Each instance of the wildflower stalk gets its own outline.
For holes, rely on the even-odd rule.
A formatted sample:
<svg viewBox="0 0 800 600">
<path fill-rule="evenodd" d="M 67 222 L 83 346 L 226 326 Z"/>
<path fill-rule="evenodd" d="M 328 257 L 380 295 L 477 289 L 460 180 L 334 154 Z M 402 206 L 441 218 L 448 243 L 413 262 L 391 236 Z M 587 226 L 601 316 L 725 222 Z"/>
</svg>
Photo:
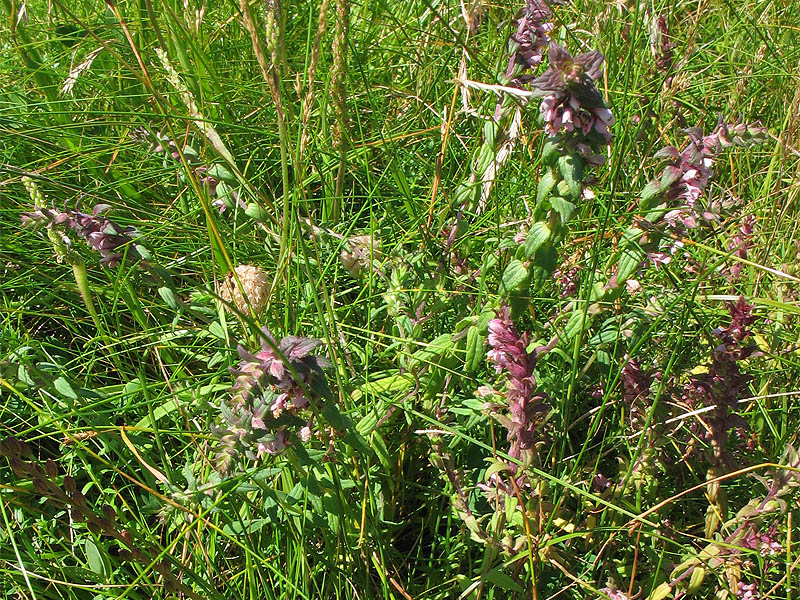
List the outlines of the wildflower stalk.
<svg viewBox="0 0 800 600">
<path fill-rule="evenodd" d="M 100 339 L 110 343 L 111 339 L 107 334 L 94 304 L 84 261 L 74 250 L 68 247 L 63 236 L 52 227 L 48 227 L 47 232 L 48 237 L 53 247 L 54 252 L 59 262 L 65 262 L 70 265 L 79 293 L 97 331 Z M 34 181 L 29 176 L 23 176 L 22 181 L 34 205 L 34 210 L 39 213 L 42 209 L 46 210 L 44 196 Z M 121 368 L 117 357 L 111 353 L 112 359 L 116 367 Z"/>
<path fill-rule="evenodd" d="M 102 322 L 99 317 L 94 305 L 91 292 L 89 285 L 87 271 L 84 261 L 78 257 L 73 258 L 75 259 L 69 261 L 81 297 L 90 315 L 95 326 L 102 337 L 108 339 L 108 337 L 105 333 Z"/>
<path fill-rule="evenodd" d="M 702 196 L 712 177 L 714 158 L 725 149 L 735 145 L 744 147 L 764 142 L 767 131 L 757 122 L 750 124 L 739 122 L 729 125 L 721 118 L 712 133 L 705 137 L 697 127 L 685 130 L 689 139 L 683 151 L 671 146 L 658 151 L 656 157 L 668 161 L 657 178 L 648 183 L 640 194 L 639 217 L 622 233 L 619 251 L 613 255 L 607 264 L 607 272 L 612 274 L 605 283 L 597 282 L 589 294 L 587 303 L 572 310 L 561 337 L 564 342 L 572 340 L 589 326 L 592 317 L 586 309 L 592 303 L 610 304 L 619 298 L 626 289 L 626 283 L 650 261 L 654 264 L 670 262 L 671 256 L 681 245 L 680 239 L 705 222 L 719 221 L 719 207 L 703 204 Z"/>
<path fill-rule="evenodd" d="M 522 104 L 530 94 L 524 90 L 524 84 L 532 79 L 532 73 L 542 61 L 543 51 L 549 40 L 549 34 L 553 26 L 550 21 L 553 15 L 548 3 L 544 0 L 527 0 L 516 23 L 518 28 L 508 39 L 509 58 L 505 73 L 497 76 L 501 86 L 484 86 L 498 94 L 493 114 L 485 122 L 482 143 L 473 157 L 470 175 L 456 190 L 456 201 L 460 207 L 482 213 L 498 174 L 509 158 L 521 131 Z M 464 81 L 465 90 L 475 83 Z M 514 88 L 520 89 L 521 94 L 512 93 Z"/>
<path fill-rule="evenodd" d="M 507 265 L 501 280 L 501 293 L 512 298 L 523 296 L 533 280 L 534 287 L 539 287 L 552 276 L 558 266 L 556 245 L 565 234 L 567 225 L 577 211 L 580 202 L 594 197 L 587 185 L 590 180 L 589 169 L 603 164 L 606 158 L 600 153 L 611 143 L 612 137 L 609 128 L 614 122 L 614 118 L 594 83 L 601 77 L 604 58 L 598 51 L 587 52 L 574 57 L 562 46 L 551 42 L 548 53 L 550 65 L 547 71 L 531 82 L 535 95 L 544 96 L 540 107 L 545 133 L 549 136 L 543 148 L 542 161 L 544 167 L 538 183 L 534 213 L 535 221 L 526 232 L 516 238 L 520 243 L 514 259 Z M 511 306 L 519 310 L 518 301 Z"/>
<path fill-rule="evenodd" d="M 493 116 L 485 121 L 484 140 L 473 161 L 470 176 L 456 189 L 455 198 L 462 211 L 482 212 L 498 172 L 508 158 L 521 128 L 520 103 L 542 96 L 540 109 L 547 138 L 542 157 L 545 168 L 538 185 L 534 215 L 535 222 L 525 234 L 513 260 L 507 265 L 501 280 L 500 294 L 512 299 L 512 308 L 515 313 L 522 307 L 516 300 L 524 297 L 534 275 L 538 286 L 557 269 L 555 245 L 564 234 L 566 225 L 575 213 L 581 200 L 594 197 L 586 188 L 589 168 L 603 164 L 606 158 L 600 153 L 611 141 L 610 127 L 615 120 L 594 83 L 601 77 L 604 58 L 598 51 L 587 52 L 574 57 L 560 45 L 550 42 L 548 54 L 550 65 L 546 72 L 535 78 L 532 72 L 542 62 L 543 52 L 549 41 L 552 12 L 548 4 L 541 0 L 528 0 L 517 22 L 517 31 L 509 39 L 510 60 L 501 86 L 487 86 L 470 82 L 464 84 L 493 90 L 500 95 Z M 461 230 L 464 224 L 457 217 L 455 228 Z M 529 84 L 534 91 L 524 88 Z"/>
</svg>

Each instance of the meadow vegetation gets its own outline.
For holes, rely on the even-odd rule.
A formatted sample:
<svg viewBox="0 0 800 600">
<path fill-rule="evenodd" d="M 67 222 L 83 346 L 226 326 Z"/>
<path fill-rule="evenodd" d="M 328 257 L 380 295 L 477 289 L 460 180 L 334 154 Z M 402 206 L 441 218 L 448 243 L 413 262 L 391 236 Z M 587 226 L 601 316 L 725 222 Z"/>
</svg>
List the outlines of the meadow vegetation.
<svg viewBox="0 0 800 600">
<path fill-rule="evenodd" d="M 799 302 L 800 13 L 791 2 L 708 0 L 521 0 L 493 3 L 482 0 L 138 0 L 134 2 L 0 0 L 0 590 L 3 598 L 604 599 L 800 599 Z"/>
</svg>

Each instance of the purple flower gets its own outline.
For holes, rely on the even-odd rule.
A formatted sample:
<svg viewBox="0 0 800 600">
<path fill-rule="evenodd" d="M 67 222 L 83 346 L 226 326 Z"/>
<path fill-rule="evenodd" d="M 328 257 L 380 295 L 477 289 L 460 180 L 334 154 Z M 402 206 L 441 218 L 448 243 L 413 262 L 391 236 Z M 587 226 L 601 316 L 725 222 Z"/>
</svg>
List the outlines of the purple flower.
<svg viewBox="0 0 800 600">
<path fill-rule="evenodd" d="M 310 440 L 314 418 L 302 413 L 317 399 L 326 399 L 330 392 L 322 369 L 331 365 L 326 359 L 311 353 L 322 343 L 317 340 L 289 335 L 278 342 L 265 327 L 260 350 L 254 353 L 241 346 L 237 347 L 240 360 L 238 367 L 229 369 L 237 377 L 229 401 L 220 407 L 226 427 L 214 432 L 221 440 L 218 468 L 225 472 L 239 449 L 244 449 L 245 456 L 256 460 L 265 454 L 281 453 L 290 443 L 289 427 L 296 424 L 300 440 Z"/>
<path fill-rule="evenodd" d="M 510 443 L 509 455 L 515 459 L 530 459 L 530 452 L 538 438 L 539 416 L 547 411 L 546 395 L 536 391 L 536 381 L 534 375 L 534 369 L 542 348 L 537 349 L 530 353 L 526 350 L 530 340 L 528 333 L 519 334 L 511 321 L 509 307 L 504 306 L 499 309 L 498 317 L 488 323 L 488 344 L 491 348 L 487 353 L 487 360 L 493 364 L 497 373 L 505 372 L 507 381 L 506 396 L 509 416 L 504 422 L 508 430 L 507 438 Z M 510 464 L 512 473 L 516 472 L 518 465 Z"/>
<path fill-rule="evenodd" d="M 119 265 L 125 257 L 129 259 L 140 260 L 144 258 L 135 242 L 138 233 L 134 227 L 122 227 L 102 215 L 112 208 L 106 204 L 97 204 L 91 215 L 75 210 L 58 211 L 44 207 L 36 207 L 34 211 L 22 213 L 21 218 L 23 225 L 44 226 L 51 230 L 58 232 L 67 247 L 71 244 L 70 234 L 82 238 L 94 250 L 101 254 L 101 264 L 111 267 Z"/>
<path fill-rule="evenodd" d="M 564 269 L 560 268 L 555 271 L 553 276 L 557 281 L 561 289 L 559 294 L 562 299 L 565 298 L 574 296 L 577 294 L 579 286 L 579 277 L 580 267 L 574 267 L 570 269 Z"/>
<path fill-rule="evenodd" d="M 510 40 L 517 48 L 512 50 L 512 54 L 507 75 L 511 78 L 515 65 L 521 65 L 523 69 L 535 70 L 542 61 L 543 52 L 550 39 L 549 34 L 553 28 L 552 18 L 553 14 L 547 1 L 540 0 L 527 0 L 526 5 L 521 9 L 517 24 L 517 31 L 510 36 Z M 513 80 L 520 85 L 532 80 L 532 74 L 520 74 Z"/>
<path fill-rule="evenodd" d="M 238 403 L 246 403 L 269 387 L 277 393 L 268 406 L 274 418 L 278 418 L 283 411 L 294 411 L 307 407 L 309 403 L 306 393 L 313 384 L 314 377 L 320 375 L 323 367 L 330 366 L 325 358 L 310 354 L 321 343 L 317 340 L 293 336 L 288 336 L 277 343 L 268 330 L 264 328 L 261 350 L 254 354 L 239 345 L 238 350 L 241 361 L 238 368 L 231 368 L 231 372 L 236 376 L 236 382 L 232 389 L 237 397 Z"/>
<path fill-rule="evenodd" d="M 641 369 L 635 359 L 630 359 L 626 363 L 621 372 L 623 392 L 623 398 L 628 406 L 628 416 L 632 429 L 639 431 L 643 430 L 647 420 L 649 409 L 651 405 L 650 392 L 653 377 Z"/>
<path fill-rule="evenodd" d="M 783 546 L 776 538 L 778 529 L 774 526 L 770 527 L 766 533 L 762 533 L 751 526 L 750 530 L 740 541 L 741 546 L 757 551 L 763 556 L 773 556 L 783 552 Z"/>
<path fill-rule="evenodd" d="M 622 591 L 612 584 L 611 586 L 603 588 L 600 591 L 606 595 L 612 600 L 632 600 L 632 598 L 628 596 L 628 594 Z"/>
<path fill-rule="evenodd" d="M 550 67 L 546 72 L 532 82 L 532 86 L 539 91 L 547 93 L 540 106 L 544 119 L 546 133 L 550 136 L 555 136 L 562 132 L 568 135 L 577 133 L 594 138 L 602 144 L 609 144 L 612 138 L 609 128 L 614 122 L 613 114 L 605 105 L 602 97 L 595 84 L 602 73 L 603 55 L 595 50 L 574 57 L 563 47 L 551 41 L 549 51 Z"/>
<path fill-rule="evenodd" d="M 738 584 L 737 589 L 735 593 L 737 598 L 741 600 L 758 600 L 760 597 L 757 586 L 755 583 L 746 584 L 740 581 Z"/>
<path fill-rule="evenodd" d="M 265 454 L 273 455 L 281 453 L 288 445 L 286 433 L 284 430 L 278 430 L 273 437 L 273 439 L 268 441 L 259 441 L 257 445 L 257 456 L 259 457 Z"/>
<path fill-rule="evenodd" d="M 697 228 L 701 222 L 717 221 L 719 216 L 705 207 L 701 206 L 700 201 L 713 175 L 714 158 L 722 149 L 735 145 L 745 145 L 763 141 L 766 132 L 758 123 L 752 124 L 736 123 L 728 126 L 721 118 L 712 134 L 705 136 L 697 126 L 684 130 L 689 139 L 687 145 L 680 151 L 674 146 L 665 147 L 656 153 L 656 157 L 668 161 L 662 169 L 659 178 L 650 183 L 667 203 L 668 210 L 663 217 L 666 227 L 681 235 L 685 230 Z"/>
<path fill-rule="evenodd" d="M 747 422 L 735 412 L 737 408 L 739 400 L 747 395 L 749 383 L 752 377 L 741 372 L 738 362 L 747 358 L 753 354 L 755 347 L 742 344 L 752 333 L 748 328 L 754 319 L 752 312 L 753 307 L 740 298 L 737 303 L 728 305 L 732 320 L 728 327 L 715 329 L 712 334 L 720 340 L 720 344 L 714 349 L 711 365 L 706 373 L 692 377 L 684 389 L 684 398 L 690 406 L 702 405 L 713 408 L 704 421 L 707 427 L 703 435 L 711 443 L 712 453 L 712 463 L 720 467 L 726 464 L 731 465 L 732 459 L 727 448 L 729 431 L 736 430 L 743 432 L 749 429 Z"/>
</svg>

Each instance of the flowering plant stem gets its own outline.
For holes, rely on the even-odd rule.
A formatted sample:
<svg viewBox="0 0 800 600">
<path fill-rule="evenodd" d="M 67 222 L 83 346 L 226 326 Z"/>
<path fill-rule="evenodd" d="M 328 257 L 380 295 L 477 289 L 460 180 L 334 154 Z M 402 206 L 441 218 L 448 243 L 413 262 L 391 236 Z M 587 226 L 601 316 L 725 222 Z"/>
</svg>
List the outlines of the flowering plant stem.
<svg viewBox="0 0 800 600">
<path fill-rule="evenodd" d="M 99 337 L 109 345 L 112 341 L 110 337 L 107 333 L 93 302 L 92 295 L 89 285 L 87 272 L 85 264 L 82 259 L 75 257 L 71 257 L 69 262 L 71 266 L 78 290 L 86 308 L 98 332 Z M 122 367 L 118 357 L 109 349 L 109 356 L 116 367 L 121 371 Z"/>
</svg>

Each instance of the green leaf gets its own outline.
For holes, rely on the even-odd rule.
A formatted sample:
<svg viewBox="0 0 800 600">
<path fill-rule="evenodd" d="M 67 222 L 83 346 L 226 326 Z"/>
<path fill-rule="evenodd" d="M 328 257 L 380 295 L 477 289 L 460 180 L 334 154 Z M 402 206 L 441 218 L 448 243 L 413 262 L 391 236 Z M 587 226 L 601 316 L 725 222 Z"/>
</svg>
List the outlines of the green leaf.
<svg viewBox="0 0 800 600">
<path fill-rule="evenodd" d="M 683 175 L 682 171 L 678 168 L 673 166 L 668 166 L 663 170 L 659 184 L 659 191 L 664 194 L 673 185 L 680 180 Z"/>
<path fill-rule="evenodd" d="M 160 405 L 153 409 L 152 416 L 157 422 L 163 417 L 183 407 L 194 405 L 194 397 L 193 393 L 181 392 L 176 393 L 178 394 L 172 395 Z M 153 428 L 155 424 L 149 414 L 139 420 L 134 426 L 136 428 L 148 429 Z"/>
<path fill-rule="evenodd" d="M 506 267 L 501 278 L 501 293 L 507 294 L 520 288 L 527 282 L 529 274 L 527 269 L 520 260 L 514 259 Z"/>
<path fill-rule="evenodd" d="M 477 200 L 480 187 L 479 185 L 464 181 L 456 189 L 454 196 L 455 196 L 455 204 L 469 206 L 473 206 Z"/>
<path fill-rule="evenodd" d="M 576 209 L 575 205 L 571 202 L 563 198 L 555 196 L 550 198 L 550 202 L 552 209 L 556 211 L 561 218 L 561 222 L 564 224 L 568 223 L 574 214 Z"/>
<path fill-rule="evenodd" d="M 75 391 L 69 381 L 64 378 L 60 376 L 54 380 L 54 387 L 62 396 L 73 400 L 77 400 L 79 396 Z"/>
<path fill-rule="evenodd" d="M 589 340 L 589 345 L 592 347 L 596 347 L 603 344 L 609 344 L 617 341 L 621 334 L 620 325 L 616 317 L 612 317 L 604 322 L 600 327 L 598 332 Z"/>
<path fill-rule="evenodd" d="M 233 195 L 234 191 L 233 187 L 224 181 L 219 181 L 216 187 L 215 194 L 216 198 L 220 200 L 224 203 L 226 208 L 231 208 L 234 203 L 234 199 Z"/>
<path fill-rule="evenodd" d="M 232 172 L 224 166 L 220 164 L 215 164 L 208 169 L 207 174 L 212 177 L 218 180 L 225 181 L 229 183 L 235 183 L 236 179 Z"/>
<path fill-rule="evenodd" d="M 536 222 L 531 227 L 527 233 L 524 247 L 524 257 L 529 260 L 533 257 L 535 253 L 551 236 L 551 230 L 545 222 Z"/>
<path fill-rule="evenodd" d="M 434 358 L 441 355 L 450 350 L 453 346 L 452 335 L 448 333 L 439 336 L 419 350 L 415 351 L 411 357 L 414 361 L 429 362 Z"/>
<path fill-rule="evenodd" d="M 509 465 L 501 460 L 491 459 L 491 464 L 487 469 L 484 475 L 484 481 L 488 481 L 492 475 L 496 473 L 509 471 L 510 469 Z"/>
<path fill-rule="evenodd" d="M 496 159 L 496 152 L 493 145 L 483 144 L 478 152 L 477 158 L 475 162 L 475 168 L 474 170 L 476 174 L 483 174 Z"/>
<path fill-rule="evenodd" d="M 172 289 L 166 286 L 158 287 L 158 292 L 161 297 L 164 301 L 171 309 L 175 310 L 179 310 L 179 303 Z"/>
<path fill-rule="evenodd" d="M 414 384 L 414 378 L 411 374 L 405 373 L 402 374 L 395 372 L 387 376 L 367 381 L 353 391 L 351 395 L 354 400 L 359 400 L 363 395 L 367 394 L 376 395 L 408 389 Z"/>
<path fill-rule="evenodd" d="M 84 547 L 87 559 L 88 566 L 93 572 L 106 578 L 108 574 L 108 570 L 104 556 L 92 539 L 87 537 L 85 540 Z"/>
<path fill-rule="evenodd" d="M 650 208 L 654 198 L 660 197 L 660 182 L 657 180 L 653 180 L 647 184 L 641 192 L 639 205 L 641 208 L 646 210 Z"/>
<path fill-rule="evenodd" d="M 374 431 L 381 417 L 385 414 L 386 410 L 385 404 L 383 401 L 379 401 L 377 405 L 373 406 L 365 416 L 360 419 L 356 425 L 356 429 L 360 435 L 368 435 Z"/>
<path fill-rule="evenodd" d="M 378 431 L 374 431 L 371 436 L 372 447 L 375 453 L 384 469 L 384 473 L 391 473 L 393 468 L 393 461 L 385 442 L 383 438 Z"/>
<path fill-rule="evenodd" d="M 558 161 L 559 170 L 563 178 L 568 184 L 573 199 L 579 199 L 582 191 L 584 176 L 584 164 L 582 158 L 576 155 L 566 155 L 560 157 Z"/>
<path fill-rule="evenodd" d="M 515 320 L 519 318 L 528 311 L 530 303 L 530 295 L 526 291 L 525 293 L 515 292 L 510 293 L 508 297 L 508 304 L 511 310 L 511 318 Z"/>
<path fill-rule="evenodd" d="M 220 323 L 216 321 L 214 321 L 209 324 L 208 330 L 210 334 L 219 339 L 224 340 L 226 339 L 225 331 Z"/>
<path fill-rule="evenodd" d="M 548 244 L 541 247 L 536 253 L 534 257 L 533 264 L 547 272 L 549 274 L 553 272 L 557 267 L 557 258 L 558 258 L 556 249 L 552 245 Z"/>
<path fill-rule="evenodd" d="M 503 589 L 517 593 L 523 593 L 525 590 L 508 575 L 497 569 L 493 569 L 486 573 L 485 578 L 488 581 L 498 586 Z"/>
<path fill-rule="evenodd" d="M 467 331 L 466 343 L 465 372 L 470 373 L 475 372 L 482 364 L 486 354 L 484 341 L 485 336 L 478 327 L 472 327 Z"/>
<path fill-rule="evenodd" d="M 484 124 L 484 133 L 485 143 L 491 147 L 494 148 L 496 144 L 496 135 L 498 131 L 499 126 L 495 121 L 491 120 L 487 120 Z"/>
<path fill-rule="evenodd" d="M 620 239 L 620 244 L 626 245 L 631 244 L 636 244 L 641 238 L 644 233 L 641 229 L 634 225 L 632 225 L 625 230 L 622 235 Z"/>
<path fill-rule="evenodd" d="M 638 270 L 641 263 L 646 257 L 646 253 L 642 249 L 637 246 L 630 246 L 624 250 L 619 260 L 616 275 L 617 284 L 622 285 Z"/>
<path fill-rule="evenodd" d="M 648 598 L 648 600 L 663 600 L 672 594 L 672 589 L 669 583 L 665 582 L 661 584 L 652 592 Z"/>
<path fill-rule="evenodd" d="M 255 519 L 245 519 L 227 524 L 223 528 L 223 532 L 229 535 L 236 536 L 257 532 L 265 526 L 273 523 L 272 519 L 260 518 Z"/>
<path fill-rule="evenodd" d="M 554 187 L 556 182 L 554 173 L 550 170 L 547 170 L 544 175 L 540 178 L 537 190 L 537 196 L 536 198 L 537 204 L 541 204 L 551 192 Z"/>
<path fill-rule="evenodd" d="M 245 210 L 245 214 L 252 219 L 258 222 L 267 222 L 269 219 L 269 213 L 256 203 L 251 203 L 246 206 Z"/>
<path fill-rule="evenodd" d="M 699 591 L 703 583 L 706 573 L 705 567 L 697 565 L 694 569 L 691 574 L 689 583 L 687 589 L 687 594 L 692 595 Z"/>
<path fill-rule="evenodd" d="M 582 306 L 579 306 L 572 314 L 569 318 L 563 332 L 562 338 L 565 344 L 581 333 L 584 325 L 584 311 Z"/>
<path fill-rule="evenodd" d="M 572 195 L 571 190 L 569 185 L 564 179 L 558 182 L 556 189 L 556 195 L 564 197 L 571 197 Z"/>
<path fill-rule="evenodd" d="M 545 144 L 542 151 L 542 160 L 544 164 L 550 165 L 554 165 L 561 155 L 561 149 L 558 143 L 548 139 Z"/>
<path fill-rule="evenodd" d="M 152 260 L 152 256 L 148 249 L 144 246 L 140 244 L 134 243 L 133 248 L 140 258 L 144 260 Z"/>
<path fill-rule="evenodd" d="M 339 431 L 343 431 L 351 427 L 352 427 L 352 421 L 338 409 L 335 403 L 327 403 L 321 410 L 322 415 L 330 425 Z"/>
</svg>

